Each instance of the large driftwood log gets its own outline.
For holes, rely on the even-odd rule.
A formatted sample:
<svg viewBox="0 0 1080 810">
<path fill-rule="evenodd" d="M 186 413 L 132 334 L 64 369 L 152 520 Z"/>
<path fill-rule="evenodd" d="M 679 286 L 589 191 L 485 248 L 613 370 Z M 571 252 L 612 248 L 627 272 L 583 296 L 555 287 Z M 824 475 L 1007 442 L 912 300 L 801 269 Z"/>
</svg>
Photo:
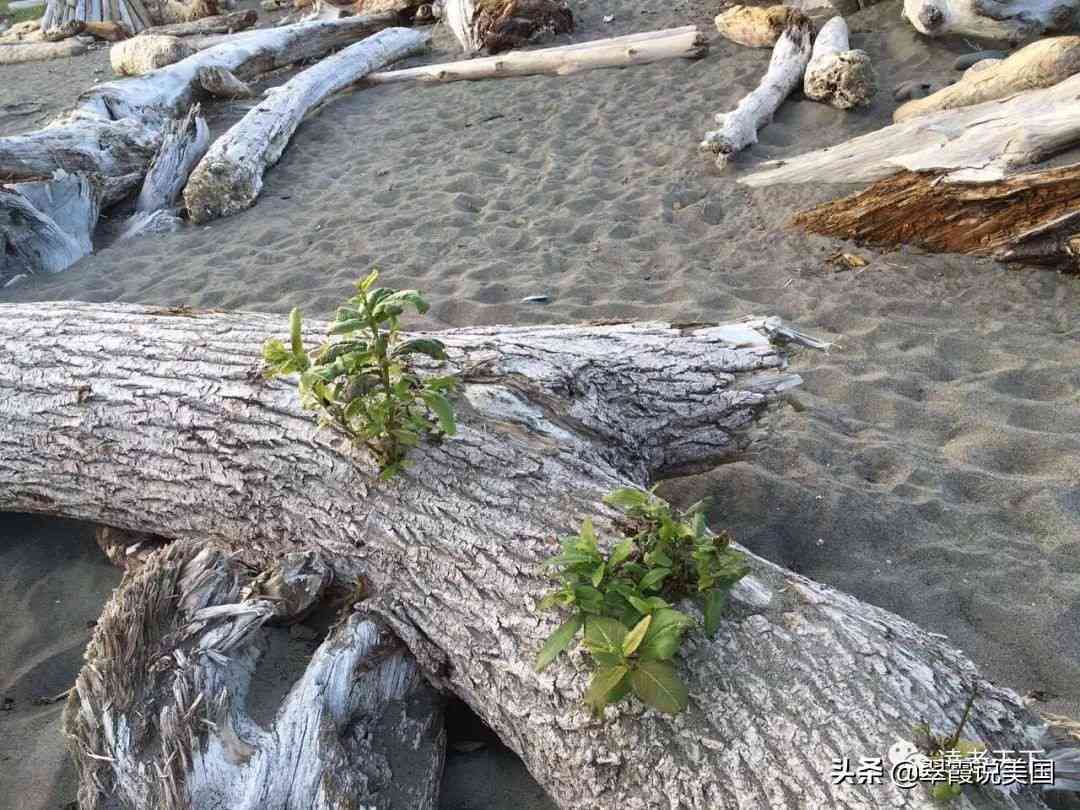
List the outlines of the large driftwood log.
<svg viewBox="0 0 1080 810">
<path fill-rule="evenodd" d="M 1055 33 L 1067 33 L 1080 29 L 1080 2 L 1076 0 L 904 0 L 904 15 L 919 32 L 929 36 L 964 35 L 990 39 L 1017 41 Z"/>
<path fill-rule="evenodd" d="M 912 244 L 936 251 L 988 255 L 1004 260 L 1063 265 L 1075 269 L 1080 267 L 1080 163 L 1062 167 L 1015 175 L 1006 179 L 988 182 L 942 182 L 941 174 L 904 172 L 877 182 L 860 193 L 829 202 L 796 216 L 793 223 L 811 232 L 890 246 Z"/>
<path fill-rule="evenodd" d="M 143 36 L 154 34 L 181 37 L 196 35 L 219 34 L 230 34 L 251 28 L 257 21 L 258 16 L 254 8 L 221 15 L 215 15 L 191 21 L 151 27 L 143 32 Z"/>
<path fill-rule="evenodd" d="M 146 33 L 121 41 L 110 48 L 110 64 L 114 73 L 119 76 L 140 76 L 180 61 L 194 54 L 196 50 L 179 37 Z"/>
<path fill-rule="evenodd" d="M 98 218 L 98 194 L 92 184 L 83 177 L 58 171 L 51 180 L 33 181 L 0 186 L 0 287 L 17 276 L 43 272 L 61 272 L 92 251 L 92 233 Z"/>
<path fill-rule="evenodd" d="M 438 83 L 543 74 L 566 75 L 585 70 L 643 64 L 674 58 L 699 58 L 707 52 L 708 44 L 695 25 L 679 28 L 620 37 L 553 48 L 514 52 L 497 56 L 373 73 L 364 80 L 372 84 L 407 82 L 423 82 Z"/>
<path fill-rule="evenodd" d="M 1064 36 L 1040 40 L 1030 44 L 1001 61 L 980 69 L 966 71 L 960 81 L 924 98 L 912 100 L 899 107 L 894 113 L 893 120 L 899 122 L 935 111 L 959 108 L 997 99 L 1028 90 L 1050 87 L 1080 71 L 1080 36 Z"/>
<path fill-rule="evenodd" d="M 785 29 L 805 19 L 805 15 L 798 9 L 789 5 L 757 6 L 736 5 L 726 9 L 714 18 L 716 29 L 725 38 L 742 45 L 759 48 L 774 47 Z"/>
<path fill-rule="evenodd" d="M 192 173 L 184 192 L 185 205 L 193 221 L 200 223 L 239 212 L 253 205 L 261 191 L 264 172 L 279 160 L 293 133 L 307 114 L 331 96 L 354 84 L 370 72 L 423 50 L 430 41 L 430 34 L 406 28 L 390 28 L 351 46 L 305 70 L 285 84 L 268 92 L 267 97 L 213 144 L 208 152 Z"/>
<path fill-rule="evenodd" d="M 715 155 L 717 166 L 723 169 L 734 154 L 757 142 L 757 131 L 771 121 L 775 112 L 783 102 L 801 83 L 812 52 L 813 28 L 808 19 L 800 15 L 780 36 L 774 48 L 767 72 L 756 89 L 741 100 L 735 110 L 729 113 L 720 113 L 715 116 L 720 129 L 706 132 L 701 148 Z"/>
<path fill-rule="evenodd" d="M 88 49 L 88 44 L 79 39 L 70 38 L 57 42 L 29 42 L 17 44 L 0 44 L 0 65 L 15 64 L 76 56 L 85 53 Z"/>
<path fill-rule="evenodd" d="M 1080 73 L 1048 88 L 1024 92 L 1013 97 L 915 117 L 825 149 L 764 165 L 760 171 L 738 179 L 751 187 L 785 183 L 845 183 L 874 182 L 903 171 L 944 173 L 950 181 L 994 182 L 1059 152 L 1080 141 L 1080 121 L 1073 113 L 1073 102 L 1080 91 Z"/>
<path fill-rule="evenodd" d="M 235 759 L 272 743 L 250 726 L 206 725 L 218 710 L 187 683 L 239 671 L 227 639 L 239 638 L 238 658 L 245 656 L 244 610 L 258 623 L 277 601 L 241 596 L 228 578 L 176 587 L 149 577 L 183 577 L 199 543 L 208 555 L 235 555 L 266 570 L 307 553 L 324 562 L 342 582 L 362 573 L 372 598 L 361 604 L 406 642 L 430 681 L 461 697 L 515 750 L 561 808 L 659 808 L 938 808 L 925 790 L 833 783 L 831 757 L 881 756 L 921 718 L 941 732 L 956 728 L 973 683 L 980 688 L 964 733 L 997 749 L 1039 748 L 1047 725 L 1027 712 L 1015 695 L 987 682 L 947 643 L 890 614 L 749 555 L 753 572 L 739 589 L 715 641 L 692 632 L 677 661 L 690 693 L 690 708 L 675 719 L 627 702 L 594 720 L 580 702 L 589 676 L 580 653 L 536 674 L 533 657 L 560 617 L 536 612 L 537 601 L 552 585 L 541 562 L 589 515 L 606 538 L 617 533 L 603 494 L 620 485 L 646 486 L 663 471 L 701 467 L 745 446 L 756 416 L 797 381 L 774 342 L 800 339 L 773 321 L 677 328 L 659 324 L 467 329 L 441 333 L 451 359 L 433 373 L 457 372 L 463 380 L 457 437 L 413 451 L 414 465 L 390 483 L 376 482 L 374 463 L 299 409 L 293 382 L 260 380 L 260 343 L 287 330 L 285 318 L 113 305 L 40 303 L 0 307 L 0 508 L 76 517 L 177 538 L 176 565 L 146 565 L 118 591 L 93 645 L 70 711 L 85 803 L 100 791 L 137 806 L 152 772 L 182 799 L 222 773 L 238 774 Z M 184 627 L 204 618 L 209 624 L 191 629 L 206 655 L 159 661 L 168 679 L 128 667 L 163 648 L 155 628 Z M 960 807 L 1045 808 L 1033 788 L 978 788 Z M 332 745 L 312 753 L 311 768 L 338 775 Z M 292 806 L 328 806 L 310 795 L 296 795 Z M 310 699 L 287 701 L 278 723 Z M 99 661 L 115 668 L 99 676 Z"/>
<path fill-rule="evenodd" d="M 868 104 L 877 92 L 877 79 L 868 55 L 865 51 L 850 49 L 848 25 L 842 16 L 837 16 L 827 21 L 816 36 L 810 61 L 806 68 L 803 85 L 805 95 L 811 99 L 824 102 L 840 109 L 850 109 Z"/>
</svg>

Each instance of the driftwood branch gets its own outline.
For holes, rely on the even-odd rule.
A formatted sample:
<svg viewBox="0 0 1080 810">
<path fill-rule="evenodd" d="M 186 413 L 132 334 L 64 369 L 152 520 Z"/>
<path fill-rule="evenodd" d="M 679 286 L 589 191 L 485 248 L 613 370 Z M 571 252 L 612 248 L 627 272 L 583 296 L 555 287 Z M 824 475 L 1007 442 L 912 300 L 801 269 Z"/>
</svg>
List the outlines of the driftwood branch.
<svg viewBox="0 0 1080 810">
<path fill-rule="evenodd" d="M 734 154 L 757 142 L 757 131 L 771 121 L 775 112 L 783 102 L 801 83 L 812 52 L 813 29 L 809 20 L 801 16 L 780 35 L 775 45 L 768 69 L 757 88 L 741 100 L 734 111 L 715 115 L 720 128 L 706 133 L 701 148 L 715 155 L 717 166 L 723 169 Z"/>
<path fill-rule="evenodd" d="M 816 36 L 811 57 L 805 72 L 803 87 L 805 95 L 811 99 L 824 102 L 840 109 L 849 109 L 868 104 L 877 92 L 877 78 L 866 51 L 850 49 L 848 25 L 843 17 L 837 16 L 827 21 Z"/>
<path fill-rule="evenodd" d="M 196 35 L 219 34 L 230 34 L 251 28 L 257 21 L 257 13 L 253 8 L 221 15 L 215 15 L 191 21 L 150 27 L 144 31 L 142 35 L 150 35 L 154 34 L 181 37 Z"/>
<path fill-rule="evenodd" d="M 1075 0 L 958 0 L 904 0 L 904 15 L 919 33 L 931 36 L 962 35 L 992 39 L 1017 41 L 1055 33 L 1066 33 L 1080 29 L 1080 2 Z"/>
<path fill-rule="evenodd" d="M 285 84 L 270 91 L 265 99 L 212 145 L 208 152 L 192 173 L 184 192 L 185 205 L 193 221 L 200 223 L 239 212 L 253 205 L 261 191 L 264 172 L 278 161 L 293 133 L 306 115 L 332 95 L 349 87 L 374 70 L 427 48 L 430 38 L 428 34 L 408 28 L 390 28 L 353 45 L 305 70 Z"/>
<path fill-rule="evenodd" d="M 57 42 L 31 42 L 15 44 L 0 45 L 0 65 L 13 64 L 76 56 L 85 53 L 88 49 L 87 43 L 75 38 L 70 38 Z"/>
<path fill-rule="evenodd" d="M 678 28 L 601 40 L 561 47 L 507 53 L 502 55 L 370 74 L 365 81 L 374 85 L 401 82 L 421 82 L 438 83 L 543 74 L 566 75 L 586 70 L 642 64 L 674 58 L 699 58 L 707 52 L 708 44 L 695 25 Z"/>
<path fill-rule="evenodd" d="M 967 659 L 942 640 L 895 616 L 756 558 L 714 641 L 692 632 L 676 662 L 691 695 L 689 710 L 675 718 L 626 702 L 593 719 L 581 703 L 589 672 L 577 654 L 538 675 L 533 657 L 560 617 L 535 610 L 551 583 L 541 563 L 585 516 L 593 516 L 602 537 L 618 534 L 602 495 L 619 485 L 647 486 L 663 471 L 700 468 L 746 446 L 757 418 L 799 378 L 785 370 L 785 352 L 775 344 L 801 338 L 772 320 L 678 328 L 662 324 L 470 329 L 440 333 L 450 360 L 429 372 L 461 374 L 458 436 L 414 451 L 412 466 L 391 483 L 377 482 L 374 463 L 298 407 L 294 382 L 260 380 L 259 348 L 264 339 L 288 332 L 284 318 L 112 305 L 0 305 L 0 508 L 65 515 L 178 538 L 172 565 L 148 563 L 119 589 L 96 635 L 69 714 L 86 807 L 102 792 L 138 807 L 145 790 L 181 795 L 244 778 L 277 785 L 262 768 L 295 761 L 257 729 L 239 721 L 237 690 L 223 713 L 214 699 L 252 653 L 245 622 L 267 622 L 278 601 L 242 591 L 244 574 L 201 576 L 236 557 L 265 572 L 303 556 L 316 583 L 320 563 L 341 583 L 363 574 L 371 598 L 361 605 L 405 642 L 430 682 L 464 699 L 518 754 L 561 808 L 620 808 L 938 808 L 926 790 L 835 784 L 829 776 L 832 756 L 880 756 L 922 718 L 941 734 L 954 730 L 974 684 L 980 688 L 964 733 L 994 749 L 1041 748 L 1047 725 L 1027 712 L 1015 695 L 983 680 Z M 969 794 L 972 806 L 1032 810 L 1046 807 L 1033 788 L 984 786 Z M 275 718 L 280 740 L 296 739 L 283 722 L 302 707 L 324 717 L 338 682 L 323 678 L 322 692 L 295 690 Z M 337 773 L 341 726 L 332 723 L 304 761 L 316 773 Z M 323 806 L 311 782 L 298 783 L 289 807 Z M 364 655 L 363 639 L 354 636 L 315 660 Z M 158 660 L 156 674 L 127 662 Z M 311 600 L 318 587 L 305 587 L 293 599 Z M 192 637 L 157 632 L 190 626 Z M 248 753 L 259 768 L 235 766 Z M 363 616 L 343 626 L 358 633 Z"/>
</svg>

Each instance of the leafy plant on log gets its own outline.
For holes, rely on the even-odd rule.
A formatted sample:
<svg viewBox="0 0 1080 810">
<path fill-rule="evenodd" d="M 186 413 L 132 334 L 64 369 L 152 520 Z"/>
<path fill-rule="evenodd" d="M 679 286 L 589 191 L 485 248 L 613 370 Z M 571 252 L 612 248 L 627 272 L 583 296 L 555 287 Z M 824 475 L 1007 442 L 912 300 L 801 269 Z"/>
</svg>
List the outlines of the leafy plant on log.
<svg viewBox="0 0 1080 810">
<path fill-rule="evenodd" d="M 358 445 L 370 451 L 379 465 L 382 479 L 390 479 L 404 468 L 408 451 L 426 438 L 437 441 L 457 433 L 453 407 L 448 397 L 458 384 L 455 376 L 421 378 L 411 367 L 412 356 L 423 355 L 438 361 L 446 360 L 445 345 L 435 338 L 401 339 L 399 318 L 410 306 L 419 314 L 427 313 L 429 306 L 418 291 L 374 287 L 379 272 L 374 271 L 357 284 L 358 293 L 338 309 L 328 334 L 342 339 L 325 343 L 311 357 L 303 348 L 301 310 L 294 308 L 290 316 L 290 346 L 275 339 L 267 340 L 263 352 L 268 378 L 299 372 L 299 392 L 303 408 L 320 412 L 321 422 L 341 429 Z"/>
<path fill-rule="evenodd" d="M 982 743 L 962 738 L 962 733 L 978 694 L 978 686 L 974 685 L 970 694 L 960 721 L 953 733 L 943 738 L 933 733 L 929 724 L 924 721 L 916 725 L 914 729 L 916 747 L 926 756 L 933 760 L 958 763 L 962 759 L 969 758 L 976 763 L 987 748 Z M 937 781 L 930 785 L 931 796 L 938 801 L 949 803 L 961 796 L 963 791 L 963 784 L 959 782 Z"/>
<path fill-rule="evenodd" d="M 574 614 L 548 638 L 537 658 L 536 668 L 543 671 L 583 632 L 583 645 L 596 668 L 584 700 L 598 716 L 606 706 L 634 694 L 643 702 L 663 712 L 676 715 L 687 707 L 688 690 L 677 674 L 672 661 L 694 619 L 672 605 L 691 596 L 700 597 L 706 635 L 713 636 L 718 629 L 730 590 L 750 570 L 742 554 L 731 547 L 728 533 L 714 534 L 707 527 L 702 502 L 679 514 L 651 491 L 620 487 L 603 500 L 626 515 L 622 525 L 625 536 L 606 552 L 601 551 L 591 518 L 585 518 L 579 534 L 561 539 L 561 553 L 546 561 L 556 571 L 561 586 L 541 600 L 541 609 L 569 608 Z"/>
</svg>

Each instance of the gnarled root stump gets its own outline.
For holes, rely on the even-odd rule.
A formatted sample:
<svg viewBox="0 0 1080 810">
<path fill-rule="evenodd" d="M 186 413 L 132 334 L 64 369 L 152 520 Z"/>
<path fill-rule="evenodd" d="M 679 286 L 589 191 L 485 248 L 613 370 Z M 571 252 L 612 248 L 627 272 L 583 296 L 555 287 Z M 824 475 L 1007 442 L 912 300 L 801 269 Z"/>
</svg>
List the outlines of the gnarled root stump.
<svg viewBox="0 0 1080 810">
<path fill-rule="evenodd" d="M 925 790 L 832 784 L 831 757 L 880 756 L 922 718 L 944 733 L 955 729 L 973 682 L 980 688 L 965 735 L 997 748 L 1037 748 L 1046 727 L 1011 694 L 982 680 L 964 655 L 908 622 L 755 557 L 715 641 L 692 632 L 676 662 L 691 692 L 689 709 L 674 718 L 625 702 L 595 720 L 581 704 L 589 673 L 579 652 L 536 674 L 533 657 L 561 617 L 535 610 L 551 583 L 541 563 L 589 515 L 608 539 L 616 516 L 601 500 L 616 485 L 646 486 L 663 471 L 693 468 L 744 447 L 757 417 L 799 378 L 787 372 L 780 344 L 801 338 L 770 319 L 717 327 L 656 324 L 464 329 L 440 333 L 451 359 L 436 371 L 461 375 L 458 436 L 413 451 L 414 465 L 392 482 L 377 482 L 372 461 L 299 409 L 293 382 L 260 379 L 260 343 L 288 331 L 282 317 L 60 303 L 0 306 L 0 508 L 67 515 L 180 539 L 124 582 L 100 624 L 69 715 L 88 803 L 101 788 L 122 790 L 138 807 L 193 806 L 212 789 L 230 807 L 244 784 L 289 787 L 294 807 L 326 807 L 325 779 L 351 775 L 341 763 L 358 761 L 341 723 L 342 674 L 369 655 L 372 634 L 354 617 L 334 632 L 267 731 L 245 723 L 240 708 L 255 624 L 302 612 L 332 572 L 343 583 L 362 573 L 373 598 L 360 604 L 406 643 L 430 682 L 460 696 L 521 756 L 537 779 L 563 808 L 938 808 Z M 1044 808 L 1030 788 L 984 789 L 970 795 L 977 807 Z M 274 770 L 302 750 L 322 780 L 294 781 Z M 231 567 L 237 559 L 262 571 L 291 570 L 243 593 L 247 575 Z M 357 716 L 384 713 L 385 696 L 364 673 L 359 690 L 383 696 Z M 298 750 L 300 719 L 327 732 Z M 278 793 L 244 793 L 280 803 Z M 153 736 L 169 751 L 146 747 Z"/>
</svg>

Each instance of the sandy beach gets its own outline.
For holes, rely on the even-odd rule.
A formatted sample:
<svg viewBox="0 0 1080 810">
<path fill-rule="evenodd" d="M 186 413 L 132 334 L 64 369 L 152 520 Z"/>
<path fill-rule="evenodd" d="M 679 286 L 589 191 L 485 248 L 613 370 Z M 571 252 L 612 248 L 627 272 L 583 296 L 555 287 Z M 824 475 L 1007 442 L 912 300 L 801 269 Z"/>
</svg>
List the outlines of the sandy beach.
<svg viewBox="0 0 1080 810">
<path fill-rule="evenodd" d="M 929 255 L 913 249 L 882 253 L 789 229 L 792 214 L 849 190 L 843 186 L 746 189 L 735 180 L 764 160 L 788 157 L 885 126 L 896 106 L 891 88 L 904 80 L 952 80 L 954 58 L 972 49 L 965 41 L 926 41 L 900 19 L 900 3 L 891 0 L 852 15 L 853 44 L 871 54 L 883 88 L 868 111 L 843 112 L 794 96 L 725 174 L 696 149 L 715 112 L 730 110 L 756 84 L 770 56 L 717 38 L 707 58 L 572 75 L 423 87 L 383 86 L 343 95 L 301 126 L 254 209 L 207 226 L 105 247 L 60 275 L 35 277 L 0 292 L 0 303 L 75 299 L 276 312 L 300 306 L 308 316 L 327 316 L 373 264 L 392 286 L 421 288 L 432 303 L 424 328 L 642 318 L 694 323 L 772 314 L 835 344 L 829 352 L 800 352 L 792 366 L 806 381 L 749 456 L 700 475 L 666 482 L 661 490 L 677 504 L 712 497 L 711 524 L 769 559 L 946 635 L 998 683 L 1020 692 L 1042 691 L 1046 711 L 1080 715 L 1080 277 L 966 257 Z M 57 808 L 75 798 L 58 731 L 60 704 L 33 704 L 70 687 L 91 623 L 121 576 L 98 553 L 87 525 L 7 514 L 0 521 L 0 698 L 14 701 L 0 720 L 0 808 Z M 69 104 L 84 87 L 109 75 L 106 50 L 73 59 L 0 68 L 0 136 L 35 129 Z M 692 23 L 711 33 L 717 4 L 688 0 L 591 0 L 574 5 L 577 41 Z M 544 805 L 526 782 L 484 799 L 448 786 L 444 807 L 467 810 Z M 450 755 L 465 783 L 486 784 L 501 761 Z M 241 117 L 249 102 L 230 102 L 209 110 L 215 132 Z M 451 59 L 457 45 L 440 26 L 429 62 Z M 826 260 L 841 249 L 868 260 L 859 270 L 838 270 Z M 539 294 L 549 303 L 522 303 Z"/>
</svg>

